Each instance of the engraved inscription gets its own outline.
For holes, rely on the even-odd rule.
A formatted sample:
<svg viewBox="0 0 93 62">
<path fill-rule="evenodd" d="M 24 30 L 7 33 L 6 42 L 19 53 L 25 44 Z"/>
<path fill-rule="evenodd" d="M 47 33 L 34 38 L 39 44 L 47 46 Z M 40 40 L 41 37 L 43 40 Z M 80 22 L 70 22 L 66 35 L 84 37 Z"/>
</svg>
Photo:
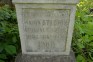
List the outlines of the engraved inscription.
<svg viewBox="0 0 93 62">
<path fill-rule="evenodd" d="M 60 9 L 61 10 L 57 9 L 52 10 L 54 9 L 23 9 L 23 23 L 24 29 L 23 27 L 24 33 L 25 39 L 23 39 L 27 42 L 25 42 L 26 44 L 25 43 L 26 47 L 26 51 L 29 52 L 61 52 L 65 51 L 66 47 L 67 38 L 68 28 L 70 16 L 70 10 Z"/>
</svg>

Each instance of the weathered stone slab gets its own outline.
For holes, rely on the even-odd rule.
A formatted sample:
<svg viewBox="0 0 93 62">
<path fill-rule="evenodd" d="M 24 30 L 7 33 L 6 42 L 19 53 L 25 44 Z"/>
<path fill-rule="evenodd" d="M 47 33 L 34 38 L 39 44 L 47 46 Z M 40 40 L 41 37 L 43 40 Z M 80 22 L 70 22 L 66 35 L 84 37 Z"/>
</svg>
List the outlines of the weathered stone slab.
<svg viewBox="0 0 93 62">
<path fill-rule="evenodd" d="M 16 4 L 17 16 L 18 20 L 18 24 L 20 29 L 19 29 L 21 41 L 22 49 L 22 53 L 25 54 L 38 54 L 55 55 L 69 55 L 71 43 L 72 36 L 74 24 L 74 21 L 76 6 L 72 5 L 71 6 L 67 5 L 62 5 L 58 4 L 60 5 L 52 4 L 54 5 L 45 4 L 41 5 L 43 4 Z"/>
<path fill-rule="evenodd" d="M 25 55 L 19 54 L 16 58 L 15 62 L 76 62 L 75 59 L 74 53 L 72 52 L 71 51 L 70 55 Z"/>
<path fill-rule="evenodd" d="M 38 54 L 45 55 L 69 55 L 70 51 L 72 36 L 75 18 L 76 7 L 76 3 L 78 3 L 78 0 L 13 0 L 13 1 L 15 4 L 17 13 L 18 23 L 20 35 L 21 42 L 22 48 L 22 52 L 23 54 L 38 55 Z"/>
<path fill-rule="evenodd" d="M 25 36 L 26 39 L 23 39 L 27 42 L 25 42 L 26 46 L 26 51 L 29 52 L 61 52 L 65 51 L 66 47 L 67 38 L 68 28 L 70 16 L 69 17 L 70 13 L 70 10 L 63 10 L 65 9 L 60 10 L 48 9 L 49 10 L 45 9 L 23 9 L 23 17 L 27 17 L 25 18 L 23 18 L 23 23 L 25 24 L 23 24 Z"/>
</svg>

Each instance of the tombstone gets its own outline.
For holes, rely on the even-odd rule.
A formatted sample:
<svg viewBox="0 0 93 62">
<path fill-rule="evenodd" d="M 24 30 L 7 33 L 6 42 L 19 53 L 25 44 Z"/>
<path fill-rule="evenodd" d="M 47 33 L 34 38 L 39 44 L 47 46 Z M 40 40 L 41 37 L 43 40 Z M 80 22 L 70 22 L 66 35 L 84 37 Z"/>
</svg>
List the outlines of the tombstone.
<svg viewBox="0 0 93 62">
<path fill-rule="evenodd" d="M 71 46 L 72 36 L 75 19 L 76 5 L 78 2 L 78 0 L 13 0 L 13 4 L 14 2 L 15 4 L 17 15 L 18 23 L 20 35 L 22 50 L 22 54 L 19 54 L 17 57 L 15 62 L 75 62 L 75 58 L 73 52 L 71 52 Z"/>
</svg>

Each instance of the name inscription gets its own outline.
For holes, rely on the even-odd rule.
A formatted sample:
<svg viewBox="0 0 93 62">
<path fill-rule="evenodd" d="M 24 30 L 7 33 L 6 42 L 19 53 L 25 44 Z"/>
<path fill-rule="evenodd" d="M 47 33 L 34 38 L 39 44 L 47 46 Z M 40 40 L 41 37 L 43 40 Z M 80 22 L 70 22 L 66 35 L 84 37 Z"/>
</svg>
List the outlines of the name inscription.
<svg viewBox="0 0 93 62">
<path fill-rule="evenodd" d="M 61 52 L 65 51 L 66 47 L 65 48 L 66 44 L 67 38 L 68 29 L 70 14 L 70 10 L 64 10 L 66 9 L 59 10 L 55 10 L 49 9 L 51 10 L 41 9 L 23 9 L 23 23 L 24 29 L 23 27 L 24 32 L 25 42 L 27 52 Z"/>
</svg>

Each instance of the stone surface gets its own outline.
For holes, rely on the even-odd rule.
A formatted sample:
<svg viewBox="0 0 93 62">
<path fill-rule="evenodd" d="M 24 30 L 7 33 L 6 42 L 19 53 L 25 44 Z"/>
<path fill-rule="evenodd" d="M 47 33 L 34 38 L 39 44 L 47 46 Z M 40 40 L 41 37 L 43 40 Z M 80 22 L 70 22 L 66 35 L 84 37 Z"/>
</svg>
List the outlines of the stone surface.
<svg viewBox="0 0 93 62">
<path fill-rule="evenodd" d="M 13 0 L 14 3 L 57 3 L 70 4 L 75 4 L 79 2 L 79 0 Z"/>
<path fill-rule="evenodd" d="M 68 55 L 70 51 L 71 42 L 73 30 L 74 25 L 74 21 L 76 6 L 74 5 L 68 6 L 70 5 L 62 5 L 58 4 L 60 5 L 52 4 L 54 5 L 49 4 L 51 5 L 46 4 L 42 5 L 43 4 L 16 4 L 17 15 L 19 28 L 20 35 L 22 48 L 22 53 L 25 54 L 44 54 L 48 55 L 52 54 L 51 55 L 55 54 L 62 55 Z"/>
<path fill-rule="evenodd" d="M 76 8 L 76 2 L 77 4 L 78 0 L 37 0 L 39 1 L 35 0 L 12 0 L 16 3 L 15 5 L 16 7 L 18 21 L 20 36 L 22 48 L 22 52 L 23 54 L 38 55 L 38 54 L 45 55 L 69 55 L 70 51 L 72 36 L 73 31 L 74 23 Z M 20 2 L 18 3 L 15 2 Z M 75 4 L 70 4 L 73 3 Z M 24 3 L 25 1 L 25 5 Z M 21 2 L 21 5 L 20 3 Z"/>
<path fill-rule="evenodd" d="M 25 24 L 23 24 L 25 36 L 26 39 L 23 39 L 27 42 L 25 42 L 26 46 L 26 51 L 29 52 L 61 52 L 65 51 L 66 47 L 65 48 L 67 39 L 68 27 L 70 18 L 69 14 L 70 16 L 70 10 L 63 10 L 65 9 L 61 10 L 59 10 L 47 9 L 49 10 L 45 9 L 23 9 L 23 17 L 27 17 L 25 18 L 23 18 L 23 23 Z"/>
<path fill-rule="evenodd" d="M 71 51 L 70 55 L 66 56 L 67 55 L 24 55 L 20 54 L 16 57 L 15 62 L 76 62 L 75 59 L 74 53 L 72 52 Z"/>
</svg>

